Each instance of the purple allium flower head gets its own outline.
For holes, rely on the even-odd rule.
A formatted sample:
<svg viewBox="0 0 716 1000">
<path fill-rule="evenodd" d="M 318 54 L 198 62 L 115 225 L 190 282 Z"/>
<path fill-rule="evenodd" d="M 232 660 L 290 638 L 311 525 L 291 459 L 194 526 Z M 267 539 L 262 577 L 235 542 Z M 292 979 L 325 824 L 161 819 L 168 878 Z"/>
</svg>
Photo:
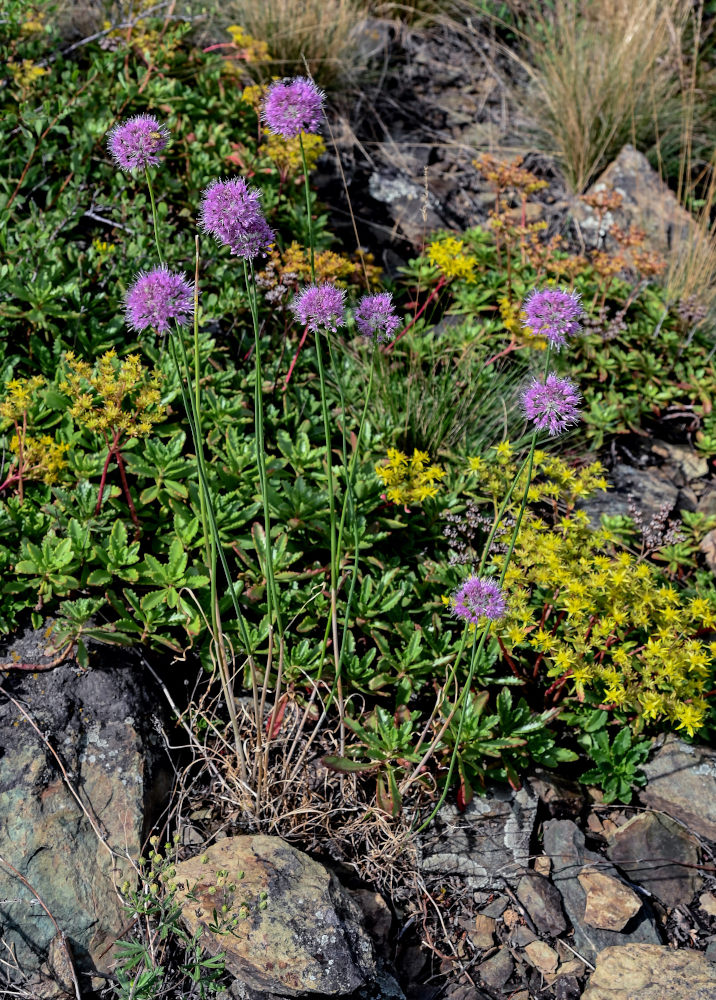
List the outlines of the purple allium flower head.
<svg viewBox="0 0 716 1000">
<path fill-rule="evenodd" d="M 558 352 L 566 343 L 566 338 L 579 332 L 583 310 L 578 292 L 568 292 L 560 289 L 546 288 L 541 290 L 533 290 L 526 298 L 523 308 L 527 318 L 525 325 L 534 336 L 545 337 Z"/>
<path fill-rule="evenodd" d="M 507 609 L 507 603 L 503 592 L 498 584 L 494 579 L 487 577 L 479 577 L 474 575 L 469 577 L 453 594 L 453 613 L 459 618 L 476 625 L 484 618 L 494 621 L 503 617 Z"/>
<path fill-rule="evenodd" d="M 299 323 L 309 328 L 312 332 L 317 333 L 322 329 L 335 331 L 345 323 L 344 310 L 344 291 L 334 285 L 327 283 L 316 285 L 310 285 L 304 288 L 292 302 L 291 308 Z"/>
<path fill-rule="evenodd" d="M 160 160 L 159 154 L 166 146 L 170 135 L 169 130 L 154 117 L 149 115 L 139 115 L 117 124 L 109 132 L 107 138 L 108 149 L 115 162 L 122 170 L 132 171 L 159 164 Z"/>
<path fill-rule="evenodd" d="M 363 296 L 355 310 L 355 320 L 357 328 L 364 337 L 382 343 L 391 342 L 401 324 L 399 319 L 395 313 L 391 293 L 384 292 L 373 295 Z"/>
<path fill-rule="evenodd" d="M 285 138 L 294 138 L 302 132 L 316 132 L 320 127 L 323 115 L 324 94 L 311 79 L 304 77 L 275 81 L 267 90 L 265 95 L 262 116 L 268 130 Z"/>
<path fill-rule="evenodd" d="M 570 425 L 578 423 L 580 395 L 576 386 L 569 378 L 560 378 L 552 371 L 543 383 L 535 379 L 524 392 L 522 398 L 524 410 L 528 419 L 532 421 L 537 429 L 546 430 L 552 437 L 565 430 Z"/>
<path fill-rule="evenodd" d="M 251 187 L 241 178 L 215 181 L 204 191 L 200 208 L 200 225 L 221 244 L 229 246 L 232 254 L 250 259 L 260 255 L 265 255 L 274 239 L 274 234 L 264 217 L 259 203 L 260 192 L 257 188 Z"/>
<path fill-rule="evenodd" d="M 193 316 L 194 302 L 193 286 L 188 282 L 184 274 L 170 271 L 164 264 L 145 272 L 140 272 L 135 281 L 128 291 L 125 299 L 127 323 L 135 330 L 140 331 L 150 328 L 162 334 L 169 330 L 170 322 L 174 321 L 181 326 L 187 325 Z"/>
</svg>

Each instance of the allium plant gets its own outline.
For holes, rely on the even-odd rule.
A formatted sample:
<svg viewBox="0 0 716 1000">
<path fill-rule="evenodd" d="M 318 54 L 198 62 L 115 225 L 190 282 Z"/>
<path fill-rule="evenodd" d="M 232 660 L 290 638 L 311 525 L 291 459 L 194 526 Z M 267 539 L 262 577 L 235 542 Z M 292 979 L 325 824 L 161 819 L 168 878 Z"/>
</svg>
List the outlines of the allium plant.
<svg viewBox="0 0 716 1000">
<path fill-rule="evenodd" d="M 241 178 L 214 181 L 203 193 L 200 209 L 200 226 L 221 244 L 229 247 L 232 254 L 251 260 L 257 256 L 265 256 L 274 240 L 274 234 L 264 217 L 259 203 L 261 191 L 250 186 Z"/>
<path fill-rule="evenodd" d="M 322 331 L 330 331 L 334 332 L 345 323 L 344 306 L 344 291 L 336 286 L 329 283 L 307 285 L 291 303 L 291 309 L 299 323 L 315 333 Z"/>
<path fill-rule="evenodd" d="M 560 378 L 556 373 L 550 372 L 544 383 L 535 378 L 522 395 L 523 408 L 527 417 L 534 425 L 537 430 L 547 430 L 550 436 L 556 436 L 579 421 L 579 409 L 580 395 L 576 386 L 569 378 Z"/>
<path fill-rule="evenodd" d="M 584 313 L 578 292 L 569 292 L 559 289 L 546 288 L 541 290 L 533 290 L 527 297 L 523 305 L 526 320 L 525 325 L 532 335 L 546 338 L 551 346 L 558 351 L 567 344 L 567 338 L 575 335 L 580 329 L 580 319 Z"/>
<path fill-rule="evenodd" d="M 453 613 L 459 618 L 471 624 L 478 625 L 486 619 L 494 622 L 505 616 L 507 605 L 505 596 L 499 584 L 493 578 L 472 575 L 453 593 Z"/>
<path fill-rule="evenodd" d="M 188 325 L 192 320 L 194 308 L 193 296 L 195 291 L 184 274 L 170 271 L 166 265 L 161 265 L 138 275 L 134 283 L 127 292 L 125 300 L 127 324 L 139 333 L 150 328 L 161 334 L 168 333 L 172 321 L 182 327 Z"/>
<path fill-rule="evenodd" d="M 268 130 L 287 139 L 294 138 L 303 132 L 314 133 L 319 129 L 322 121 L 325 96 L 311 79 L 302 77 L 277 81 L 268 87 L 262 111 L 262 118 Z"/>
<path fill-rule="evenodd" d="M 154 117 L 149 115 L 139 115 L 116 125 L 108 133 L 107 144 L 110 154 L 119 168 L 128 172 L 145 169 L 150 166 L 157 166 L 160 161 L 160 154 L 167 145 L 170 135 L 169 130 Z"/>
<path fill-rule="evenodd" d="M 384 292 L 372 295 L 366 295 L 359 302 L 354 314 L 356 325 L 359 331 L 365 338 L 378 343 L 388 343 L 392 341 L 400 325 L 400 321 L 394 310 L 391 293 Z"/>
</svg>

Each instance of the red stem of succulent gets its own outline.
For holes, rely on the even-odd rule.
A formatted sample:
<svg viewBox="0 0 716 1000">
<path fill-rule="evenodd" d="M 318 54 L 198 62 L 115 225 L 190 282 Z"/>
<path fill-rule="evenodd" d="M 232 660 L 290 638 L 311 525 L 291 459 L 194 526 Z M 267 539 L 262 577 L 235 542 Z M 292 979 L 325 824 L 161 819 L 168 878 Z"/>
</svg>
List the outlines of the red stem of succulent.
<svg viewBox="0 0 716 1000">
<path fill-rule="evenodd" d="M 283 389 L 285 392 L 289 383 L 296 363 L 307 337 L 309 330 L 308 326 L 306 326 L 296 352 L 291 362 L 286 378 Z"/>
<path fill-rule="evenodd" d="M 422 307 L 419 309 L 411 320 L 395 338 L 391 343 L 384 345 L 381 349 L 386 353 L 390 352 L 395 345 L 402 337 L 406 335 L 423 313 L 431 302 L 437 297 L 442 289 L 447 283 L 447 279 L 442 275 L 437 284 L 426 300 Z"/>
</svg>

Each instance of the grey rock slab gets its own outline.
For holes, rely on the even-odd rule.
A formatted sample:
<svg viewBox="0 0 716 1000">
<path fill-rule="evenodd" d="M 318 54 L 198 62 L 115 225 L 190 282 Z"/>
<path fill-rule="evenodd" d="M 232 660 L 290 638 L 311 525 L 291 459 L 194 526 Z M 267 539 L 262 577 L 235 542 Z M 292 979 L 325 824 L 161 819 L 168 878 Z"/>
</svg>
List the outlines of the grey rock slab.
<svg viewBox="0 0 716 1000">
<path fill-rule="evenodd" d="M 163 753 L 156 709 L 160 698 L 132 651 L 104 649 L 94 651 L 91 669 L 81 672 L 68 663 L 42 673 L 3 673 L 2 686 L 28 714 L 0 694 L 0 855 L 16 868 L 36 890 L 67 937 L 80 972 L 108 970 L 114 959 L 112 943 L 127 920 L 114 886 L 136 877 L 129 859 L 139 855 L 150 814 L 158 811 L 170 786 L 170 769 Z M 38 971 L 58 930 L 26 887 L 0 864 L 0 929 L 4 943 L 13 949 L 23 975 Z M 69 789 L 57 761 L 27 717 L 32 718 L 58 754 L 83 807 Z"/>
<path fill-rule="evenodd" d="M 703 881 L 697 869 L 700 858 L 699 845 L 693 836 L 679 823 L 665 814 L 654 811 L 648 811 L 635 816 L 612 833 L 606 855 L 627 875 L 630 880 L 644 887 L 668 907 L 687 904 L 700 889 Z"/>
<path fill-rule="evenodd" d="M 483 984 L 495 990 L 501 989 L 510 978 L 514 970 L 514 962 L 508 949 L 503 946 L 491 957 L 478 965 L 476 970 L 479 978 Z"/>
<path fill-rule="evenodd" d="M 525 908 L 540 933 L 553 937 L 557 937 L 565 931 L 567 926 L 562 907 L 562 899 L 559 891 L 550 880 L 532 872 L 521 878 L 517 886 L 516 893 L 518 898 Z"/>
<path fill-rule="evenodd" d="M 584 918 L 587 894 L 579 880 L 579 876 L 586 866 L 593 866 L 595 870 L 614 878 L 619 878 L 618 873 L 612 864 L 601 856 L 585 848 L 585 836 L 574 823 L 568 820 L 552 820 L 544 824 L 544 849 L 551 859 L 553 867 L 552 878 L 561 895 L 566 913 L 574 929 L 574 946 L 577 952 L 591 962 L 603 948 L 629 941 L 643 943 L 660 944 L 660 939 L 651 915 L 644 903 L 642 909 L 622 931 L 597 929 L 587 924 Z"/>
<path fill-rule="evenodd" d="M 419 841 L 420 868 L 425 873 L 461 875 L 470 888 L 498 890 L 507 882 L 512 882 L 527 870 L 530 854 L 530 843 L 536 815 L 537 798 L 525 784 L 518 792 L 506 787 L 490 787 L 485 796 L 475 797 L 465 811 L 461 812 L 453 805 L 443 806 L 432 825 Z"/>
<path fill-rule="evenodd" d="M 640 794 L 642 801 L 652 809 L 664 812 L 682 823 L 690 830 L 716 843 L 716 750 L 688 744 L 670 733 L 655 754 L 644 766 L 647 784 Z"/>
</svg>

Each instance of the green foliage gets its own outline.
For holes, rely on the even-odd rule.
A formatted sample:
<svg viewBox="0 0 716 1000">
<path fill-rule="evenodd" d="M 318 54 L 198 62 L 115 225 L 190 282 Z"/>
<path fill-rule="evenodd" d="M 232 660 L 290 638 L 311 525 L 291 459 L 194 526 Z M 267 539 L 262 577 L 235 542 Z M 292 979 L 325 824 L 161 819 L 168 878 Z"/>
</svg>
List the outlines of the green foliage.
<svg viewBox="0 0 716 1000">
<path fill-rule="evenodd" d="M 604 792 L 603 801 L 608 804 L 616 800 L 630 804 L 633 790 L 646 784 L 646 778 L 639 769 L 649 755 L 650 741 L 643 739 L 633 740 L 632 733 L 629 727 L 622 727 L 611 741 L 605 725 L 608 717 L 606 712 L 598 710 L 590 713 L 590 717 L 584 721 L 579 742 L 595 765 L 580 776 L 583 782 L 596 785 Z"/>
</svg>

